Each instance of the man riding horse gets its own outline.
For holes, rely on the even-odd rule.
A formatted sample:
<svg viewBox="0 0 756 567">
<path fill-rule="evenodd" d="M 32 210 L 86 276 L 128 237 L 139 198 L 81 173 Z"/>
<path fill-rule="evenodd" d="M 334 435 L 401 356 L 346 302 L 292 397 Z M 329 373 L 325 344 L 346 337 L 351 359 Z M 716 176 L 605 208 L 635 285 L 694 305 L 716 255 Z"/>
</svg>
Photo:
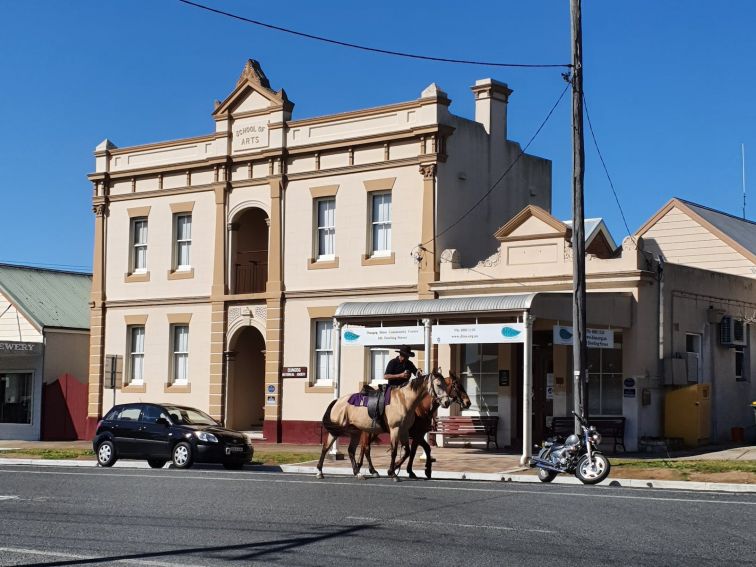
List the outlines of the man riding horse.
<svg viewBox="0 0 756 567">
<path fill-rule="evenodd" d="M 388 362 L 385 372 L 384 377 L 388 382 L 390 386 L 401 386 L 405 384 L 409 381 L 411 375 L 417 375 L 417 369 L 413 362 L 409 359 L 415 356 L 415 353 L 411 350 L 409 346 L 404 345 L 397 350 L 398 356 Z"/>
<path fill-rule="evenodd" d="M 385 368 L 384 378 L 387 382 L 389 386 L 402 386 L 409 382 L 410 376 L 416 376 L 418 370 L 410 358 L 414 357 L 415 353 L 411 350 L 409 346 L 403 345 L 397 350 L 398 356 L 390 360 Z M 376 390 L 368 384 L 365 384 L 362 391 L 363 394 L 368 395 Z M 383 391 L 383 385 L 379 385 L 379 391 Z"/>
</svg>

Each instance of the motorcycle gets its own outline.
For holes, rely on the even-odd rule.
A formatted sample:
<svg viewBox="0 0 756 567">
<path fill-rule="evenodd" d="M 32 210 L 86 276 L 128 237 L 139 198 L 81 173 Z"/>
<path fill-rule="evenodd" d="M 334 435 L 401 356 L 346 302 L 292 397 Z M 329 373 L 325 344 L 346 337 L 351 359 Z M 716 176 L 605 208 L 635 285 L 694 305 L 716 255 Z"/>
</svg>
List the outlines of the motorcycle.
<svg viewBox="0 0 756 567">
<path fill-rule="evenodd" d="M 601 436 L 594 426 L 590 426 L 585 419 L 573 412 L 580 423 L 582 431 L 582 438 L 575 434 L 569 435 L 562 444 L 553 439 L 549 439 L 543 443 L 537 456 L 531 458 L 530 464 L 531 468 L 538 468 L 538 480 L 549 483 L 560 473 L 574 474 L 583 484 L 596 484 L 604 480 L 609 474 L 611 466 L 606 456 L 596 449 L 601 441 Z"/>
</svg>

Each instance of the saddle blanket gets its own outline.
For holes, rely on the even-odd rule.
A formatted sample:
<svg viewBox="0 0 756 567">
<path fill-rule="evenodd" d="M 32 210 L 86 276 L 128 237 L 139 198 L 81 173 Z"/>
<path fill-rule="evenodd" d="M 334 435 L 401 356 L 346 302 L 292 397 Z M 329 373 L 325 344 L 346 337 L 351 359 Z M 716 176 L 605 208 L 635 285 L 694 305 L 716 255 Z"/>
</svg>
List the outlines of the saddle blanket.
<svg viewBox="0 0 756 567">
<path fill-rule="evenodd" d="M 367 407 L 368 403 L 369 396 L 361 393 L 354 393 L 349 397 L 348 402 L 349 405 Z M 390 402 L 391 387 L 386 387 L 384 394 L 384 404 L 389 406 Z"/>
</svg>

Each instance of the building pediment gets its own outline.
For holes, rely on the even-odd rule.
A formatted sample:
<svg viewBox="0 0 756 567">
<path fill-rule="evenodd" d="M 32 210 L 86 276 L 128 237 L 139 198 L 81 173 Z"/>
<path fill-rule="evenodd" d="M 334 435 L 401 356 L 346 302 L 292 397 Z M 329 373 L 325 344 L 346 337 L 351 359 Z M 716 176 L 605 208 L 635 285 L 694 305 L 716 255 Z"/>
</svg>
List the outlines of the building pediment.
<svg viewBox="0 0 756 567">
<path fill-rule="evenodd" d="M 237 114 L 270 110 L 278 110 L 283 109 L 290 112 L 294 105 L 288 98 L 284 90 L 275 91 L 270 87 L 270 83 L 257 61 L 249 59 L 245 65 L 235 88 L 226 99 L 218 104 L 213 113 L 214 117 L 220 119 L 229 114 Z"/>
<path fill-rule="evenodd" d="M 568 238 L 572 230 L 566 225 L 541 208 L 533 205 L 529 205 L 495 232 L 494 237 L 501 242 L 517 240 L 525 240 L 547 238 Z"/>
</svg>

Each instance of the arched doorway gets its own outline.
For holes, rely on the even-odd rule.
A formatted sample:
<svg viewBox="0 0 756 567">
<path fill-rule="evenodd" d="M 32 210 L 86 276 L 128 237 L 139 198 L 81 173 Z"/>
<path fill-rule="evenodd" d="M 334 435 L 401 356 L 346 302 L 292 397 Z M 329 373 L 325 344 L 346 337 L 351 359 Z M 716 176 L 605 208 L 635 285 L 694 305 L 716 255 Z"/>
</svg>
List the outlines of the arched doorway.
<svg viewBox="0 0 756 567">
<path fill-rule="evenodd" d="M 261 293 L 265 291 L 267 282 L 268 264 L 268 240 L 269 236 L 268 217 L 264 210 L 254 207 L 244 209 L 235 216 L 231 224 L 232 234 L 230 245 L 230 265 L 231 271 L 229 285 L 231 294 Z"/>
<path fill-rule="evenodd" d="M 256 327 L 248 326 L 238 331 L 233 337 L 230 350 L 234 353 L 228 367 L 228 378 L 227 405 L 228 417 L 226 421 L 228 427 L 243 431 L 262 431 L 264 416 L 265 348 L 265 342 L 261 333 Z"/>
</svg>

